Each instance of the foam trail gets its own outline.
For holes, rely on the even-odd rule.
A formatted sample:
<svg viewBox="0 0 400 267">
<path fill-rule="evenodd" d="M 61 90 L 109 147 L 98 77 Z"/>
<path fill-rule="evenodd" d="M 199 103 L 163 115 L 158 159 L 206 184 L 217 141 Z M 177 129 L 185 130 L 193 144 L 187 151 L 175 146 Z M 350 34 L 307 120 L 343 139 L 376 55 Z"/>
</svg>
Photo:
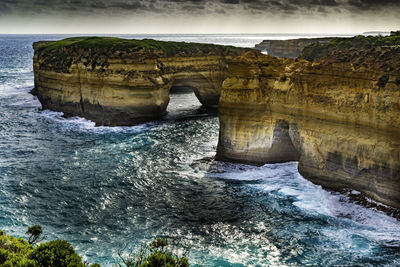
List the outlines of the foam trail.
<svg viewBox="0 0 400 267">
<path fill-rule="evenodd" d="M 392 239 L 390 246 L 396 246 L 400 245 L 400 224 L 396 219 L 374 209 L 366 208 L 351 202 L 346 195 L 334 192 L 326 191 L 320 186 L 312 183 L 301 176 L 297 170 L 297 163 L 293 162 L 292 163 L 274 164 L 267 164 L 261 167 L 257 167 L 231 164 L 223 173 L 218 173 L 206 174 L 206 176 L 221 179 L 226 179 L 242 181 L 257 181 L 258 184 L 248 186 L 274 194 L 279 194 L 293 199 L 293 206 L 302 210 L 302 212 L 317 216 L 328 216 L 336 219 L 341 223 L 348 225 L 359 235 L 379 243 L 385 243 Z M 335 232 L 339 229 L 335 229 L 329 235 L 335 236 Z M 393 239 L 398 240 L 393 243 Z"/>
<path fill-rule="evenodd" d="M 49 110 L 44 110 L 39 114 L 44 118 L 60 125 L 63 129 L 67 130 L 78 131 L 82 131 L 100 134 L 115 133 L 140 133 L 145 131 L 151 129 L 157 125 L 155 122 L 147 123 L 134 126 L 113 127 L 105 126 L 100 126 L 96 127 L 94 122 L 81 117 L 73 117 L 65 118 L 63 112 L 57 112 Z"/>
</svg>

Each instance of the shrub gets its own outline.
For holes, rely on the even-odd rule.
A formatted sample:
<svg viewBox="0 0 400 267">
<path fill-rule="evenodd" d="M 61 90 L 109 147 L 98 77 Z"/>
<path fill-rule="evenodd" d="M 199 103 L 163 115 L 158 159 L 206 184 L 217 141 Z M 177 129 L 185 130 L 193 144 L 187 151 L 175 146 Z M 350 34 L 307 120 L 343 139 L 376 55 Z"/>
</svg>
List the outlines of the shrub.
<svg viewBox="0 0 400 267">
<path fill-rule="evenodd" d="M 32 250 L 32 246 L 26 241 L 22 238 L 17 238 L 17 239 L 13 237 L 9 237 L 9 238 L 11 242 L 8 248 L 10 252 L 21 255 L 26 255 Z"/>
<path fill-rule="evenodd" d="M 13 238 L 15 237 L 5 235 L 4 232 L 0 236 L 0 262 L 1 266 L 9 266 L 30 267 L 34 267 L 37 265 L 35 261 L 28 259 L 27 256 L 33 249 L 32 247 L 28 242 L 21 238 Z"/>
<path fill-rule="evenodd" d="M 156 238 L 151 242 L 149 244 L 149 248 L 152 250 L 163 250 L 169 246 L 169 243 L 167 239 L 163 238 Z"/>
<path fill-rule="evenodd" d="M 89 266 L 88 262 L 82 262 L 81 258 L 74 250 L 71 244 L 64 240 L 55 240 L 41 244 L 35 248 L 31 245 L 37 242 L 42 232 L 41 226 L 35 225 L 36 226 L 29 227 L 27 233 L 30 234 L 29 242 L 21 238 L 15 238 L 4 233 L 4 231 L 0 231 L 0 266 L 5 267 L 12 267 L 16 266 L 21 267 L 77 267 Z M 91 267 L 101 267 L 96 263 L 91 265 Z"/>
<path fill-rule="evenodd" d="M 66 266 L 81 267 L 85 266 L 82 261 L 81 257 L 76 253 L 71 245 L 67 241 L 63 240 L 54 240 L 49 242 L 42 244 L 35 248 L 29 256 L 30 259 L 34 260 L 40 264 L 40 266 Z"/>
<path fill-rule="evenodd" d="M 0 264 L 2 264 L 7 261 L 10 255 L 9 251 L 8 251 L 4 249 L 0 249 Z"/>
<path fill-rule="evenodd" d="M 8 260 L 1 266 L 8 266 L 29 267 L 36 267 L 39 265 L 33 260 L 31 260 L 24 258 L 13 257 Z"/>
<path fill-rule="evenodd" d="M 11 242 L 9 238 L 7 237 L 9 236 L 4 235 L 0 235 L 0 248 L 4 248 L 4 249 L 8 248 Z"/>
<path fill-rule="evenodd" d="M 164 253 L 156 251 L 152 253 L 151 253 L 140 266 L 143 267 L 185 267 L 189 266 L 188 260 L 187 259 L 183 257 L 184 258 L 175 257 L 169 254 Z"/>
<path fill-rule="evenodd" d="M 42 227 L 39 225 L 33 225 L 35 226 L 28 227 L 28 231 L 25 233 L 30 234 L 28 241 L 29 244 L 34 244 L 38 242 L 40 237 L 42 233 Z"/>
<path fill-rule="evenodd" d="M 82 262 L 82 258 L 77 254 L 71 244 L 64 240 L 55 240 L 40 244 L 36 248 L 31 245 L 39 240 L 42 230 L 40 226 L 37 225 L 29 227 L 27 233 L 31 235 L 28 241 L 21 238 L 15 238 L 4 233 L 4 231 L 0 231 L 0 266 L 5 267 L 87 267 L 90 265 L 86 262 Z M 127 256 L 122 255 L 122 250 L 118 251 L 119 259 L 116 263 L 116 266 L 137 267 L 189 267 L 187 256 L 189 252 L 189 247 L 182 246 L 179 242 L 172 240 L 172 242 L 165 238 L 156 238 L 146 246 L 142 246 L 140 250 L 136 253 L 132 253 Z M 97 262 L 89 266 L 92 267 L 102 267 Z M 183 248 L 183 253 L 178 253 L 179 248 Z"/>
<path fill-rule="evenodd" d="M 146 246 L 142 246 L 138 252 L 129 254 L 128 256 L 122 256 L 122 250 L 118 251 L 119 259 L 116 263 L 116 266 L 123 267 L 121 266 L 134 267 L 186 267 L 190 265 L 187 256 L 189 252 L 189 248 L 187 247 L 184 248 L 184 252 L 180 254 L 177 252 L 179 247 L 183 247 L 177 242 L 172 242 L 172 246 L 168 240 L 169 239 L 161 238 L 156 238 Z"/>
</svg>

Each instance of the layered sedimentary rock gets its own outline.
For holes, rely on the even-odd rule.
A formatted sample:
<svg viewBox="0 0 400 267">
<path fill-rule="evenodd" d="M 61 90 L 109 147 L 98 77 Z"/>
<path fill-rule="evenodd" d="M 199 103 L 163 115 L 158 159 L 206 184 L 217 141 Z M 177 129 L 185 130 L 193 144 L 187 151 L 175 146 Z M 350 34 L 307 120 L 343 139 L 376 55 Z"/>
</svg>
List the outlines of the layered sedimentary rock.
<svg viewBox="0 0 400 267">
<path fill-rule="evenodd" d="M 302 52 L 303 48 L 311 44 L 325 44 L 335 38 L 327 37 L 325 38 L 304 38 L 284 40 L 265 40 L 260 43 L 255 45 L 255 49 L 262 51 L 266 51 L 270 55 L 278 57 L 295 58 L 299 56 Z"/>
<path fill-rule="evenodd" d="M 169 91 L 172 85 L 192 87 L 200 102 L 206 106 L 214 106 L 218 104 L 222 83 L 227 73 L 227 59 L 242 53 L 244 49 L 225 46 L 202 44 L 167 42 L 148 40 L 130 40 L 115 38 L 79 37 L 53 42 L 38 42 L 34 44 L 34 59 L 35 91 L 44 109 L 49 109 L 63 112 L 68 116 L 81 116 L 94 121 L 100 125 L 132 125 L 155 119 L 164 115 L 169 101 Z"/>
<path fill-rule="evenodd" d="M 357 190 L 378 201 L 400 209 L 400 46 L 383 46 L 363 50 L 353 49 L 323 53 L 311 51 L 318 60 L 314 62 L 298 59 L 297 60 L 277 58 L 255 52 L 250 52 L 236 58 L 229 64 L 228 77 L 224 82 L 219 107 L 220 133 L 216 159 L 261 165 L 267 163 L 299 160 L 299 172 L 305 177 L 316 183 L 331 189 L 351 188 Z"/>
</svg>

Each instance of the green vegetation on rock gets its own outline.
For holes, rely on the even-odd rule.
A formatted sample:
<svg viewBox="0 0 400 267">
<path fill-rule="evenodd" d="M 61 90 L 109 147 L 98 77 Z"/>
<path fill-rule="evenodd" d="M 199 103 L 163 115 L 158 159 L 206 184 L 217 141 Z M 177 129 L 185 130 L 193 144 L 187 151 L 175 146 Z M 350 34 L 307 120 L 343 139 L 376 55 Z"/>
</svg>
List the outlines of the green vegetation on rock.
<svg viewBox="0 0 400 267">
<path fill-rule="evenodd" d="M 82 262 L 82 258 L 75 252 L 71 244 L 64 240 L 55 240 L 41 244 L 37 246 L 34 246 L 22 238 L 16 238 L 6 235 L 4 231 L 0 231 L 0 266 L 5 266 L 9 267 L 13 266 L 24 267 L 68 267 L 84 267 L 90 265 L 86 262 Z M 31 234 L 30 241 L 38 241 L 43 229 L 38 225 L 35 226 L 29 227 L 27 233 Z M 98 264 L 94 264 L 90 267 L 98 267 Z"/>
<path fill-rule="evenodd" d="M 398 36 L 367 36 L 360 35 L 350 38 L 336 38 L 327 43 L 326 46 L 335 46 L 339 48 L 343 49 L 351 47 L 364 48 L 369 48 L 379 46 L 387 46 L 400 45 L 400 37 Z"/>
<path fill-rule="evenodd" d="M 228 46 L 198 43 L 165 41 L 161 41 L 150 39 L 136 40 L 138 39 L 127 39 L 112 37 L 74 37 L 52 42 L 46 42 L 38 47 L 38 51 L 44 53 L 60 49 L 79 48 L 86 50 L 109 51 L 109 52 L 124 51 L 131 50 L 129 51 L 148 50 L 155 50 L 163 52 L 166 56 L 174 56 L 180 54 L 189 55 L 201 53 L 206 54 L 211 53 L 215 53 L 219 54 L 224 53 L 229 53 L 238 54 L 248 49 Z"/>
<path fill-rule="evenodd" d="M 366 36 L 360 35 L 350 38 L 335 38 L 328 42 L 324 44 L 316 43 L 309 45 L 304 48 L 300 57 L 310 61 L 314 61 L 322 59 L 328 59 L 334 57 L 342 61 L 346 61 L 346 54 L 348 50 L 355 49 L 359 51 L 372 50 L 380 47 L 387 49 L 398 49 L 400 45 L 400 36 Z"/>
<path fill-rule="evenodd" d="M 42 233 L 42 229 L 40 225 L 36 225 L 28 227 L 28 231 L 25 233 L 30 234 L 28 241 L 28 243 L 32 245 L 40 241 L 40 237 Z"/>
<path fill-rule="evenodd" d="M 96 263 L 90 265 L 77 254 L 71 244 L 65 240 L 53 240 L 36 246 L 32 245 L 39 240 L 42 230 L 41 225 L 36 225 L 28 228 L 27 233 L 31 235 L 29 241 L 36 240 L 31 244 L 22 238 L 16 238 L 6 235 L 4 231 L 0 231 L 0 266 L 9 267 L 100 267 L 100 264 Z M 187 258 L 189 251 L 188 247 L 184 248 L 182 253 L 177 253 L 182 247 L 178 244 L 173 242 L 172 245 L 166 238 L 156 238 L 146 246 L 142 246 L 138 252 L 127 255 L 121 250 L 118 252 L 119 258 L 115 264 L 116 266 L 139 267 L 187 267 L 190 265 Z"/>
<path fill-rule="evenodd" d="M 65 266 L 82 267 L 86 265 L 82 262 L 82 258 L 77 254 L 75 252 L 71 244 L 70 244 L 65 240 L 55 240 L 41 244 L 37 247 L 30 253 L 29 258 L 37 262 L 43 266 Z"/>
<path fill-rule="evenodd" d="M 124 266 L 131 267 L 186 267 L 190 266 L 189 262 L 187 258 L 190 248 L 186 246 L 181 253 L 177 251 L 183 247 L 178 243 L 174 242 L 170 243 L 168 239 L 164 238 L 156 238 L 146 246 L 142 246 L 137 252 L 124 255 L 122 250 L 118 251 L 119 258 L 116 263 L 116 266 L 120 267 Z"/>
<path fill-rule="evenodd" d="M 244 52 L 249 50 L 249 48 L 243 48 L 228 46 L 210 44 L 166 41 L 160 41 L 149 39 L 138 40 L 134 39 L 127 39 L 111 37 L 73 37 L 57 41 L 46 41 L 34 43 L 35 55 L 40 61 L 40 68 L 54 71 L 68 73 L 71 64 L 81 62 L 93 70 L 103 71 L 108 64 L 108 59 L 119 59 L 137 62 L 142 62 L 149 59 L 156 59 L 162 57 L 189 57 L 215 55 L 224 56 L 236 56 Z"/>
</svg>

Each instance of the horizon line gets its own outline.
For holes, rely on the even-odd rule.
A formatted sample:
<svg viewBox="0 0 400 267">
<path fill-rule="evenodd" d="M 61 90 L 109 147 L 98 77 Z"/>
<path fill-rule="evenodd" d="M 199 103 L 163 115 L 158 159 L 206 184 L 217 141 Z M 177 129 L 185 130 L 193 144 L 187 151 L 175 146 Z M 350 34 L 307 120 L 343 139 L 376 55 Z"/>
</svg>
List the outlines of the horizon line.
<svg viewBox="0 0 400 267">
<path fill-rule="evenodd" d="M 392 31 L 376 31 L 354 32 L 333 32 L 327 33 L 311 32 L 282 32 L 260 33 L 1 33 L 0 31 L 0 35 L 74 35 L 72 34 L 81 35 L 86 35 L 84 34 L 93 35 L 97 34 L 106 35 L 276 35 L 285 34 L 298 35 L 302 34 L 315 35 L 341 35 L 339 34 L 348 35 L 356 34 L 371 33 L 389 33 Z"/>
</svg>

